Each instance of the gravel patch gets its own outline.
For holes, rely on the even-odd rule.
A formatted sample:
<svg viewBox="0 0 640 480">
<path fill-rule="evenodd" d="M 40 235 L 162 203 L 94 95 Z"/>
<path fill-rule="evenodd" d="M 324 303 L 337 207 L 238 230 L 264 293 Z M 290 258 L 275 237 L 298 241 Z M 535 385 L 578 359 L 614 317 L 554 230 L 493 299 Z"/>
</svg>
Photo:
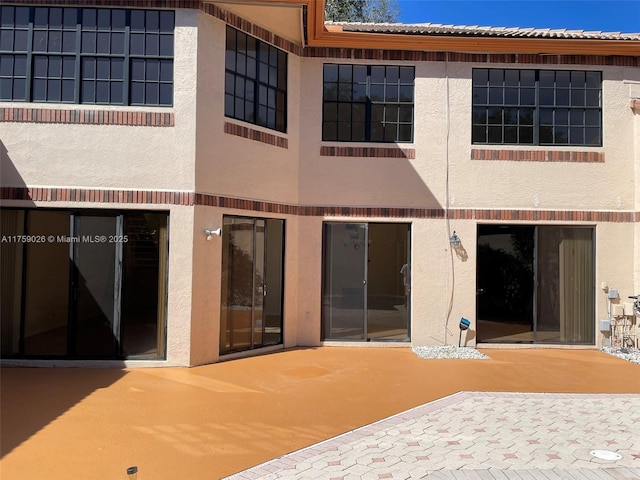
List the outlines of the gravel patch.
<svg viewBox="0 0 640 480">
<path fill-rule="evenodd" d="M 640 364 L 640 349 L 633 349 L 619 348 L 613 349 L 609 347 L 602 347 L 601 351 L 610 355 L 629 361 L 633 363 Z"/>
<path fill-rule="evenodd" d="M 424 346 L 412 347 L 412 351 L 421 358 L 432 359 L 491 359 L 488 356 L 483 354 L 474 348 L 466 347 L 459 347 L 452 345 L 448 345 L 446 346 Z"/>
<path fill-rule="evenodd" d="M 428 359 L 490 359 L 490 357 L 480 352 L 474 348 L 468 347 L 458 347 L 454 345 L 448 345 L 446 346 L 424 346 L 412 347 L 412 350 L 418 357 Z M 601 351 L 610 355 L 629 361 L 633 363 L 640 364 L 640 349 L 626 349 L 603 347 Z"/>
</svg>

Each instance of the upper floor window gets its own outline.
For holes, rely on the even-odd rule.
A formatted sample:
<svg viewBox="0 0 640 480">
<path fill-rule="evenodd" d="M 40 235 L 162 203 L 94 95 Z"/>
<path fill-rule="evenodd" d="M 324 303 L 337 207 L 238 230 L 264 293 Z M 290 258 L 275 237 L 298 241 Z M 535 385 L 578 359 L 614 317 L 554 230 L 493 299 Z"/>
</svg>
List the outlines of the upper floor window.
<svg viewBox="0 0 640 480">
<path fill-rule="evenodd" d="M 174 11 L 77 8 L 2 6 L 0 10 L 0 101 L 50 102 L 63 103 L 162 106 L 171 106 L 173 102 Z"/>
<path fill-rule="evenodd" d="M 478 144 L 572 145 L 579 146 L 602 146 L 602 75 L 599 71 L 490 69 L 473 69 L 472 79 L 473 87 L 473 111 L 472 142 Z"/>
<path fill-rule="evenodd" d="M 287 62 L 287 53 L 233 28 L 227 26 L 226 41 L 225 84 L 225 116 L 255 124 L 282 132 L 286 131 Z"/>
<path fill-rule="evenodd" d="M 377 66 L 325 64 L 323 75 L 323 116 L 322 139 L 326 141 L 379 142 L 413 142 L 413 118 L 415 70 L 413 66 Z"/>
</svg>

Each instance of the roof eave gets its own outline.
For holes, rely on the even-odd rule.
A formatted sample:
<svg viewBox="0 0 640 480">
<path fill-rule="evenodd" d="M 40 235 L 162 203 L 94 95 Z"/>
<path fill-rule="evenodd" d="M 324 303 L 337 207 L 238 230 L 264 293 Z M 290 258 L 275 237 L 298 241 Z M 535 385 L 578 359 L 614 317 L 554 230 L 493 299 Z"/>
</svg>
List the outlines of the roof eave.
<svg viewBox="0 0 640 480">
<path fill-rule="evenodd" d="M 442 51 L 476 53 L 507 53 L 575 55 L 631 56 L 636 57 L 640 56 L 640 41 L 628 40 L 533 38 L 475 37 L 397 34 L 389 33 L 347 32 L 332 28 L 328 29 L 325 23 L 323 0 L 299 0 L 308 6 L 308 16 L 309 46 L 343 48 L 352 48 L 421 51 Z"/>
<path fill-rule="evenodd" d="M 444 35 L 429 35 L 359 32 L 347 32 L 324 28 L 321 33 L 309 37 L 309 45 L 325 47 L 421 51 L 444 51 L 474 53 L 507 53 L 540 54 L 640 56 L 640 41 L 631 40 L 564 38 L 521 38 Z"/>
</svg>

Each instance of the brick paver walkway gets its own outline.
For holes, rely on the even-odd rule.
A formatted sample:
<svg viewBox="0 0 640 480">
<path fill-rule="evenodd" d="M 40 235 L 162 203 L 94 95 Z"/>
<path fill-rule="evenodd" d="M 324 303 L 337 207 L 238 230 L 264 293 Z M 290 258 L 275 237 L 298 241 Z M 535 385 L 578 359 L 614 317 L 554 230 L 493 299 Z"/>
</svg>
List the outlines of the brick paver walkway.
<svg viewBox="0 0 640 480">
<path fill-rule="evenodd" d="M 419 478 L 485 480 L 499 479 L 536 480 L 568 479 L 573 480 L 640 479 L 640 395 L 612 394 L 550 394 L 462 392 L 418 407 L 230 476 L 228 480 L 253 479 L 415 479 Z M 623 457 L 618 460 L 601 460 L 590 454 L 595 450 L 604 450 L 618 453 Z"/>
</svg>

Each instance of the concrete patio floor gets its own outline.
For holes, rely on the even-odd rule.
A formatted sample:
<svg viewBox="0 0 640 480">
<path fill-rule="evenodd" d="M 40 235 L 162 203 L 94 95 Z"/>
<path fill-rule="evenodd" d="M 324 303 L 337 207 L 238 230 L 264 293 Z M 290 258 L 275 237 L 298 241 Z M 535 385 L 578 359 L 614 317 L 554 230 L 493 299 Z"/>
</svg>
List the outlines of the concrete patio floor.
<svg viewBox="0 0 640 480">
<path fill-rule="evenodd" d="M 591 350 L 526 349 L 522 350 L 484 350 L 492 360 L 423 360 L 406 348 L 324 348 L 298 349 L 189 369 L 65 369 L 3 368 L 1 372 L 0 477 L 4 480 L 126 479 L 126 467 L 136 464 L 139 468 L 138 480 L 219 479 L 277 457 L 443 397 L 464 391 L 640 394 L 640 366 Z M 624 423 L 624 412 L 617 416 Z"/>
</svg>

